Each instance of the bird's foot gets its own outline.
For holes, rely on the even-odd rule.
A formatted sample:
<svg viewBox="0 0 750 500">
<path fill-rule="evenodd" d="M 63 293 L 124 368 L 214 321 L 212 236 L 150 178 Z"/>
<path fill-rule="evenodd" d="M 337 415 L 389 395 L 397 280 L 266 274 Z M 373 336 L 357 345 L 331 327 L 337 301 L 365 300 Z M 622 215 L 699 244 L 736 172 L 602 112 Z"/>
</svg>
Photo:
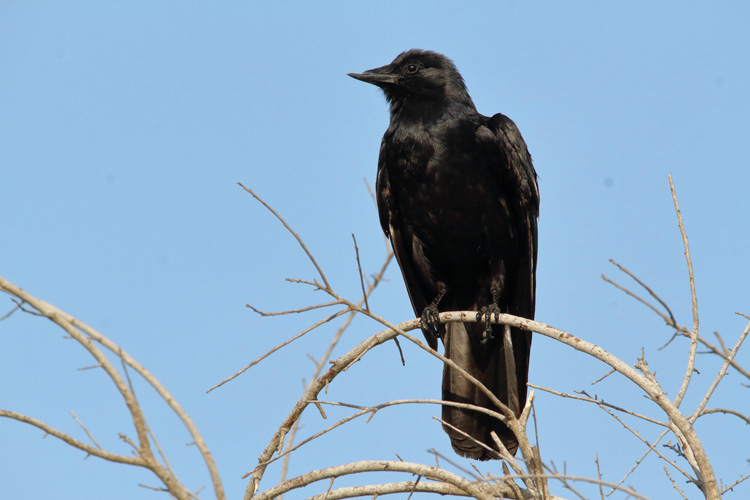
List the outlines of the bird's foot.
<svg viewBox="0 0 750 500">
<path fill-rule="evenodd" d="M 478 322 L 485 321 L 485 328 L 482 343 L 484 343 L 495 338 L 492 332 L 492 317 L 494 314 L 496 322 L 498 320 L 501 313 L 500 308 L 494 303 L 490 305 L 482 307 L 478 313 L 476 318 Z"/>
<path fill-rule="evenodd" d="M 425 307 L 420 318 L 420 325 L 425 337 L 429 338 L 432 337 L 442 338 L 444 333 L 444 327 L 440 321 L 438 308 L 434 303 Z"/>
<path fill-rule="evenodd" d="M 438 305 L 447 292 L 447 287 L 444 282 L 439 281 L 437 284 L 438 291 L 436 296 L 430 305 L 429 305 L 424 309 L 420 318 L 421 322 L 421 328 L 424 334 L 427 339 L 443 339 L 445 334 L 445 326 L 440 322 L 439 315 Z"/>
</svg>

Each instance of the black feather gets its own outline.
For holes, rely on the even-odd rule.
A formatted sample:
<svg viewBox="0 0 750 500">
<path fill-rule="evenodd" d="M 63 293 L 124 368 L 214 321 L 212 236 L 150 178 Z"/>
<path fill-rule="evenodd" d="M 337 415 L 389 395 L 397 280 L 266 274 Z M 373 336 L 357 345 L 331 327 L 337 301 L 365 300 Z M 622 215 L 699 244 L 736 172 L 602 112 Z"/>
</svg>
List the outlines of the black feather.
<svg viewBox="0 0 750 500">
<path fill-rule="evenodd" d="M 505 351 L 502 325 L 486 328 L 483 323 L 453 323 L 447 327 L 429 321 L 429 311 L 478 310 L 503 312 L 534 319 L 539 196 L 536 175 L 525 143 L 516 125 L 501 113 L 489 118 L 478 113 L 459 73 L 449 58 L 431 51 L 411 50 L 400 54 L 391 64 L 351 77 L 380 86 L 390 104 L 391 121 L 381 143 L 376 190 L 382 230 L 389 235 L 416 314 L 423 318 L 423 331 L 430 346 L 436 350 L 438 338 L 443 337 L 447 357 L 471 373 L 519 416 L 525 404 L 531 333 L 511 328 L 512 354 Z M 513 454 L 517 448 L 517 439 L 501 421 L 478 412 L 443 406 L 443 419 L 470 436 L 473 440 L 445 426 L 457 454 L 482 460 L 498 457 L 472 440 L 498 450 L 489 433 L 494 430 Z M 478 388 L 446 365 L 443 377 L 443 400 L 472 404 L 499 411 Z"/>
</svg>

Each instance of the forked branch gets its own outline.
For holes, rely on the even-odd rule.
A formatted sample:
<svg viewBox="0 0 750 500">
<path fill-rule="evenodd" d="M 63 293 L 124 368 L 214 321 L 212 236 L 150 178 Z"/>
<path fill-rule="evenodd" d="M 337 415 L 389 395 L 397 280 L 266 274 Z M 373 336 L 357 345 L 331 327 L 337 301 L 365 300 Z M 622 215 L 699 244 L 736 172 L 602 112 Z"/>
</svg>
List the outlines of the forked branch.
<svg viewBox="0 0 750 500">
<path fill-rule="evenodd" d="M 148 424 L 139 403 L 128 382 L 123 378 L 109 359 L 97 345 L 102 345 L 143 377 L 155 390 L 182 422 L 192 437 L 202 456 L 212 480 L 217 500 L 223 500 L 225 496 L 217 467 L 205 442 L 189 416 L 174 398 L 156 378 L 118 345 L 88 325 L 50 304 L 35 297 L 0 276 L 0 290 L 31 306 L 36 314 L 48 318 L 66 332 L 90 353 L 112 381 L 125 402 L 136 430 L 137 440 L 136 448 L 137 460 L 89 447 L 33 418 L 6 411 L 0 415 L 33 425 L 92 455 L 108 460 L 142 466 L 152 471 L 162 482 L 169 492 L 177 498 L 188 500 L 193 495 L 155 456 L 151 447 Z"/>
</svg>

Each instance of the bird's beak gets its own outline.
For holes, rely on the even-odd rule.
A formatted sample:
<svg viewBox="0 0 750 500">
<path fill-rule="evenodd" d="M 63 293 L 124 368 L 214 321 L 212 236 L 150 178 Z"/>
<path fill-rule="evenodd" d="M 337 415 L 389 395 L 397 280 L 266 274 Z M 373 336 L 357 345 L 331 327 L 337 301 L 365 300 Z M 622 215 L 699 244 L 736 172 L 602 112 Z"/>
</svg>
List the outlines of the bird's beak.
<svg viewBox="0 0 750 500">
<path fill-rule="evenodd" d="M 390 65 L 387 65 L 382 67 L 368 70 L 363 73 L 349 73 L 348 76 L 364 82 L 380 86 L 387 84 L 396 84 L 398 80 L 398 75 L 391 72 L 392 69 Z"/>
</svg>

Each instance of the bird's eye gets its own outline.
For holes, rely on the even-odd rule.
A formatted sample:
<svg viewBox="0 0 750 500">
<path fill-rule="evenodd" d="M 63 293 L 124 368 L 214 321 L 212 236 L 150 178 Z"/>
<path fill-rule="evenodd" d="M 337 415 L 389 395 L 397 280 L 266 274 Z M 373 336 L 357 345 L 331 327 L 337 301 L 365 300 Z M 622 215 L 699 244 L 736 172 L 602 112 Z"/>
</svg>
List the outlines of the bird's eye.
<svg viewBox="0 0 750 500">
<path fill-rule="evenodd" d="M 415 64 L 408 64 L 406 68 L 408 73 L 409 73 L 413 74 L 418 72 L 419 69 L 417 65 Z"/>
</svg>

